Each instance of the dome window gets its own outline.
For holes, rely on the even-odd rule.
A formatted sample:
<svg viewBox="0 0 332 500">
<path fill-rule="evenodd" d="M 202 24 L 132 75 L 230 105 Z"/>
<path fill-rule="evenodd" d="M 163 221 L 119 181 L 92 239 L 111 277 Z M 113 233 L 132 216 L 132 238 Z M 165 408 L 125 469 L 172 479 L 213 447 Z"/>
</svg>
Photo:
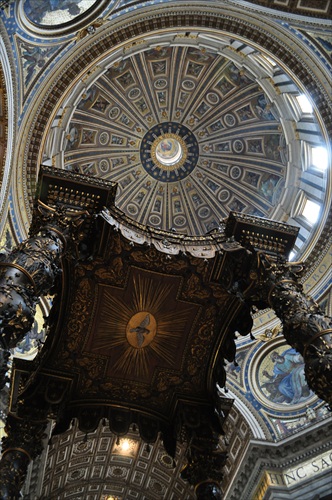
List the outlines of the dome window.
<svg viewBox="0 0 332 500">
<path fill-rule="evenodd" d="M 296 98 L 298 102 L 303 113 L 307 113 L 311 114 L 313 111 L 312 105 L 311 104 L 308 98 L 303 94 L 300 95 L 296 97 Z"/>
<path fill-rule="evenodd" d="M 313 224 L 317 222 L 319 216 L 320 210 L 320 205 L 310 200 L 306 200 L 306 202 L 304 206 L 302 214 L 309 222 Z"/>
<path fill-rule="evenodd" d="M 324 147 L 320 146 L 319 147 L 315 147 L 311 149 L 312 163 L 315 167 L 323 171 L 327 169 L 328 165 L 328 158 L 327 151 Z"/>
</svg>

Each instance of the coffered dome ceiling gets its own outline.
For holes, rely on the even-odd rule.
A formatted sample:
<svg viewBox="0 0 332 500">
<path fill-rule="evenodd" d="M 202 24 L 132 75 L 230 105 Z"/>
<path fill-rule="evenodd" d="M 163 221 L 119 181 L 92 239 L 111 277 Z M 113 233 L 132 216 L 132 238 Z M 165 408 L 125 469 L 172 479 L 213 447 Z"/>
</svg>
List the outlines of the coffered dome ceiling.
<svg viewBox="0 0 332 500">
<path fill-rule="evenodd" d="M 278 111 L 272 108 L 269 98 L 250 72 L 239 69 L 229 58 L 192 47 L 174 46 L 147 50 L 124 60 L 107 70 L 81 98 L 70 123 L 65 150 L 65 167 L 106 178 L 118 183 L 117 206 L 131 217 L 142 223 L 165 229 L 173 228 L 191 234 L 203 234 L 217 226 L 220 219 L 227 216 L 230 210 L 243 211 L 255 215 L 272 217 L 284 190 L 288 153 Z"/>
<path fill-rule="evenodd" d="M 305 191 L 306 161 L 310 167 L 311 155 L 299 131 L 301 120 L 309 122 L 309 128 L 315 132 L 319 144 L 324 143 L 312 111 L 303 113 L 298 98 L 303 92 L 271 57 L 234 38 L 194 33 L 172 33 L 144 39 L 129 46 L 127 50 L 107 58 L 94 69 L 96 75 L 89 85 L 77 86 L 61 111 L 61 128 L 58 115 L 54 122 L 43 161 L 67 169 L 118 182 L 116 205 L 129 217 L 148 226 L 190 234 L 203 235 L 218 227 L 220 221 L 233 211 L 286 221 L 303 226 L 296 218 L 304 208 L 308 195 Z M 325 183 L 322 172 L 313 171 L 322 187 L 318 204 L 324 199 Z M 296 250 L 300 249 L 312 227 L 303 227 L 304 235 L 298 240 Z"/>
</svg>

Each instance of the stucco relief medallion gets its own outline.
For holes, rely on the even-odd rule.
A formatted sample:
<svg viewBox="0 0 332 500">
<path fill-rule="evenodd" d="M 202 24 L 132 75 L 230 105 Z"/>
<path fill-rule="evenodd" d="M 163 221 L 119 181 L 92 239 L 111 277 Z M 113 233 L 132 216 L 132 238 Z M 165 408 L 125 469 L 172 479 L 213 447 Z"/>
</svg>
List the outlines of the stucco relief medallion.
<svg viewBox="0 0 332 500">
<path fill-rule="evenodd" d="M 149 217 L 149 223 L 154 226 L 160 226 L 161 224 L 161 219 L 160 217 L 156 215 L 153 215 Z"/>
<path fill-rule="evenodd" d="M 166 79 L 158 79 L 158 80 L 154 82 L 154 87 L 160 89 L 162 89 L 166 87 L 168 82 L 167 81 Z"/>
<path fill-rule="evenodd" d="M 233 149 L 235 153 L 242 153 L 244 149 L 244 145 L 242 140 L 235 140 L 232 145 Z"/>
<path fill-rule="evenodd" d="M 109 116 L 111 120 L 113 120 L 117 118 L 120 113 L 120 109 L 117 107 L 115 106 L 111 108 L 109 112 Z"/>
<path fill-rule="evenodd" d="M 141 94 L 141 90 L 137 87 L 136 87 L 132 89 L 128 92 L 128 95 L 129 99 L 134 99 L 138 98 Z"/>
<path fill-rule="evenodd" d="M 100 161 L 98 165 L 99 168 L 102 173 L 106 173 L 108 172 L 110 168 L 109 161 L 105 159 L 104 159 Z"/>
<path fill-rule="evenodd" d="M 232 127 L 236 124 L 236 120 L 233 114 L 229 113 L 225 115 L 224 118 L 225 123 L 229 126 Z"/>
<path fill-rule="evenodd" d="M 93 442 L 92 440 L 88 440 L 87 442 L 83 441 L 75 444 L 73 450 L 73 451 L 75 454 L 84 453 L 88 451 L 92 448 Z"/>
<path fill-rule="evenodd" d="M 225 202 L 229 200 L 230 196 L 230 192 L 228 190 L 224 189 L 222 190 L 221 190 L 218 196 L 218 197 L 221 202 Z"/>
<path fill-rule="evenodd" d="M 237 166 L 233 166 L 230 171 L 230 177 L 235 180 L 239 179 L 241 177 L 242 173 L 242 172 L 241 168 Z"/>
<path fill-rule="evenodd" d="M 208 102 L 213 105 L 218 104 L 220 100 L 218 94 L 210 92 L 211 93 L 208 93 L 206 97 Z"/>
<path fill-rule="evenodd" d="M 181 227 L 185 225 L 186 224 L 186 220 L 185 217 L 181 216 L 176 216 L 178 217 L 175 217 L 173 221 L 175 226 Z"/>
<path fill-rule="evenodd" d="M 108 133 L 106 132 L 102 132 L 99 136 L 99 143 L 104 146 L 105 145 L 107 145 L 109 143 L 110 137 Z"/>
<path fill-rule="evenodd" d="M 184 80 L 182 83 L 182 87 L 187 90 L 193 90 L 191 89 L 195 88 L 195 83 L 193 81 L 189 80 Z"/>
<path fill-rule="evenodd" d="M 68 479 L 71 481 L 77 481 L 83 478 L 86 472 L 86 469 L 82 468 L 83 469 L 79 469 L 75 470 L 68 475 Z"/>
</svg>

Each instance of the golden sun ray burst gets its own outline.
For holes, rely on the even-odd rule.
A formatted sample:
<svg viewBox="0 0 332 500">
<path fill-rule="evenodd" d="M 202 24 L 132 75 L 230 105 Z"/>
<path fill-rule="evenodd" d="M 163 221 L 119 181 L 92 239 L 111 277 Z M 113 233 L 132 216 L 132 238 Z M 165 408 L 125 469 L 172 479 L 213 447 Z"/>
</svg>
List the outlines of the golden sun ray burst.
<svg viewBox="0 0 332 500">
<path fill-rule="evenodd" d="M 129 280 L 129 284 L 126 291 L 108 287 L 103 290 L 103 307 L 99 318 L 94 338 L 93 351 L 102 355 L 108 355 L 111 359 L 113 373 L 125 376 L 146 377 L 152 366 L 162 365 L 171 367 L 177 352 L 179 343 L 186 330 L 191 328 L 199 309 L 196 305 L 183 302 L 177 298 L 181 284 L 181 278 L 169 276 L 165 279 L 160 275 L 151 275 L 144 271 L 134 270 Z"/>
</svg>

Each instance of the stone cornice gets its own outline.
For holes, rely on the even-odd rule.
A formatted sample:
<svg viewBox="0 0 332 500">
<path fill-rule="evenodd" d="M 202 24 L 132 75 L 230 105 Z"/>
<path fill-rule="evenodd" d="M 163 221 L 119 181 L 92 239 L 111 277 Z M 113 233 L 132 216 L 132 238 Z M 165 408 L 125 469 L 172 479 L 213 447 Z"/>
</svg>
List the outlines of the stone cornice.
<svg viewBox="0 0 332 500">
<path fill-rule="evenodd" d="M 251 10 L 255 9 L 257 12 L 257 9 L 267 9 L 271 12 L 275 11 L 275 15 L 284 16 L 291 15 L 300 17 L 302 21 L 305 16 L 309 16 L 315 18 L 325 19 L 329 20 L 331 15 L 332 9 L 331 4 L 330 6 L 326 0 L 326 6 L 325 13 L 323 10 L 316 7 L 316 9 L 304 6 L 305 7 L 301 7 L 300 2 L 295 3 L 289 2 L 282 5 L 279 3 L 277 4 L 270 0 L 245 0 L 247 1 L 239 2 L 242 6 Z M 317 2 L 313 2 L 313 5 Z"/>
<path fill-rule="evenodd" d="M 328 418 L 318 424 L 315 428 L 311 428 L 287 438 L 281 443 L 269 443 L 258 441 L 253 441 L 249 444 L 246 455 L 236 475 L 236 479 L 233 484 L 227 495 L 228 500 L 235 500 L 239 498 L 243 498 L 243 492 L 249 495 L 257 485 L 259 477 L 263 470 L 268 468 L 277 469 L 298 466 L 303 462 L 309 458 L 314 457 L 323 452 L 331 450 L 332 438 L 332 419 Z"/>
</svg>

